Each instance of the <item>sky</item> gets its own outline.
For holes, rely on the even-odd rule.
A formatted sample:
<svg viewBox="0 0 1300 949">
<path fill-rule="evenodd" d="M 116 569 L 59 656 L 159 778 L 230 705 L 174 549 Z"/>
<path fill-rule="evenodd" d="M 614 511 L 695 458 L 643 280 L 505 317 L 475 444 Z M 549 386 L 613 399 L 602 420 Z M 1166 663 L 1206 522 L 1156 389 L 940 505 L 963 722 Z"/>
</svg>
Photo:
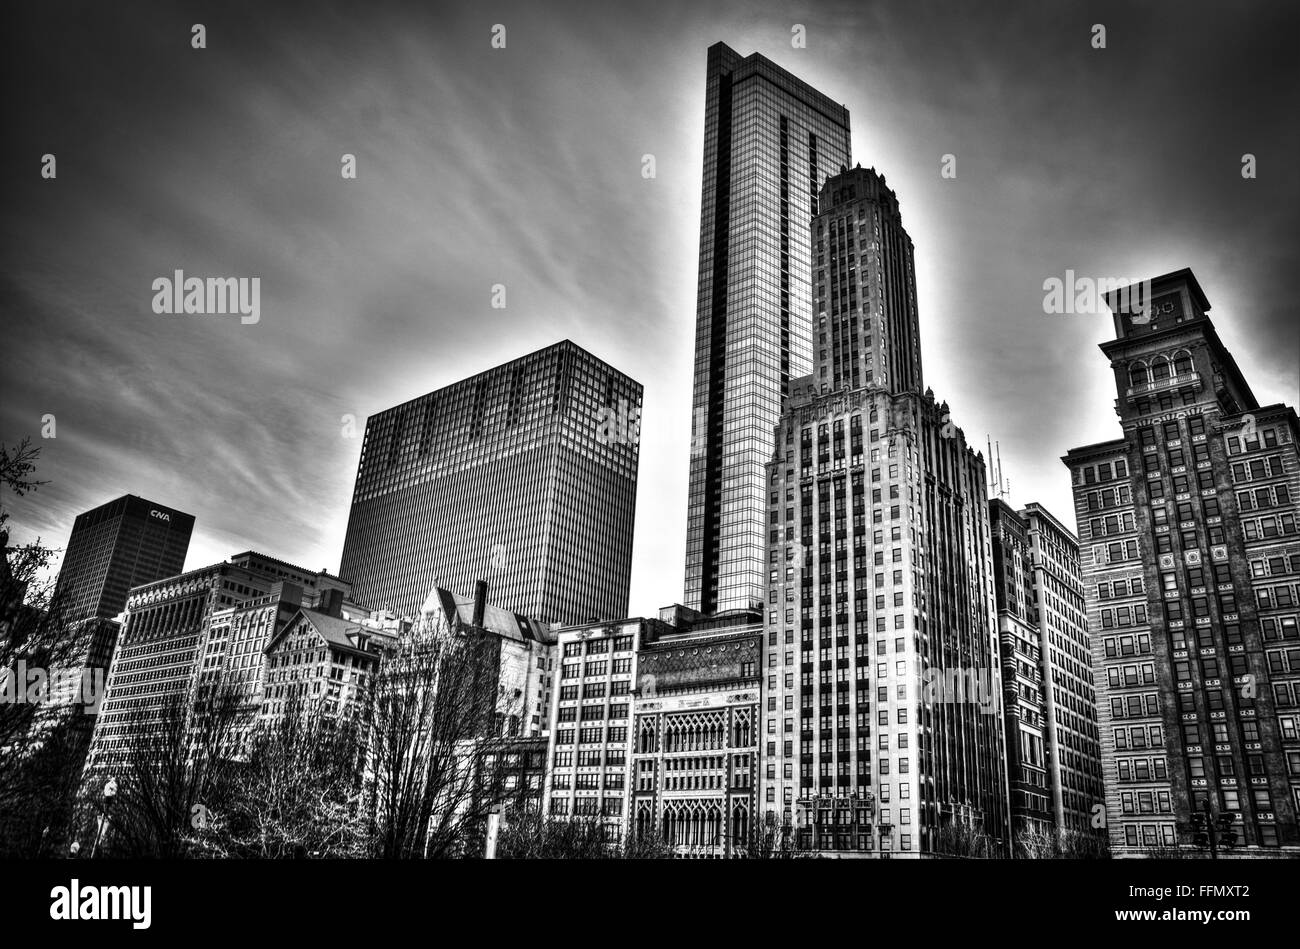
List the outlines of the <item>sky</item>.
<svg viewBox="0 0 1300 949">
<path fill-rule="evenodd" d="M 1300 334 L 1290 277 L 1300 253 L 1300 181 L 1297 177 L 1300 7 L 1289 3 L 729 3 L 51 3 L 8 10 L 2 60 L 6 144 L 0 160 L 0 443 L 29 437 L 41 448 L 38 492 L 4 500 L 14 541 L 65 545 L 75 514 L 128 492 L 197 516 L 187 570 L 250 548 L 313 569 L 337 570 L 366 416 L 568 337 L 645 385 L 630 614 L 646 615 L 682 597 L 700 200 L 706 48 L 717 41 L 768 57 L 849 108 L 854 160 L 886 175 L 915 246 L 924 376 L 973 445 L 997 441 L 1013 505 L 1037 501 L 1074 525 L 1064 451 L 1119 436 L 1113 376 L 1097 345 L 1113 335 L 1108 314 L 1045 314 L 1044 281 L 1066 275 L 1137 279 L 1191 267 L 1212 304 L 1211 317 L 1262 404 L 1300 401 Z M 154 313 L 152 282 L 179 269 L 192 276 L 259 276 L 261 318 Z M 342 178 L 342 155 L 356 156 L 356 179 Z M 204 24 L 206 49 L 192 48 L 193 24 Z M 492 308 L 493 285 L 506 286 L 505 309 Z M 1256 178 L 1242 178 L 1244 154 L 1255 155 Z M 643 155 L 655 155 L 655 177 L 643 178 Z M 954 156 L 956 177 L 942 177 L 943 155 Z M 493 48 L 494 26 L 505 26 L 505 48 Z M 52 153 L 56 177 L 41 176 Z"/>
</svg>

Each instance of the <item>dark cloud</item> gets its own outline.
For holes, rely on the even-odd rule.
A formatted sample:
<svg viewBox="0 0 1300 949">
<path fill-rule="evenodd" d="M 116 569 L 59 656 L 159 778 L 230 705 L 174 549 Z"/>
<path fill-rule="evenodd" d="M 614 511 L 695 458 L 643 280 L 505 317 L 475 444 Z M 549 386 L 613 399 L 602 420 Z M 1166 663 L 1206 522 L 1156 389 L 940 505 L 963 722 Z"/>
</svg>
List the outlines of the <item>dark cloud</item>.
<svg viewBox="0 0 1300 949">
<path fill-rule="evenodd" d="M 191 568 L 249 546 L 314 567 L 337 565 L 359 442 L 341 437 L 343 415 L 365 415 L 567 336 L 644 382 L 646 404 L 632 608 L 643 613 L 681 595 L 706 46 L 717 40 L 764 53 L 850 107 L 855 158 L 887 175 L 916 246 L 926 377 L 974 443 L 998 439 L 1016 503 L 1039 499 L 1072 523 L 1062 452 L 1116 434 L 1110 374 L 1096 345 L 1110 331 L 1107 317 L 1044 315 L 1042 281 L 1070 269 L 1093 276 L 1146 276 L 1191 266 L 1212 301 L 1217 325 L 1263 401 L 1297 401 L 1297 334 L 1287 277 L 1297 251 L 1295 10 L 1284 4 L 803 4 L 678 4 L 31 4 L 10 11 L 3 63 L 8 147 L 0 155 L 0 313 L 5 331 L 0 440 L 38 433 L 42 414 L 56 414 L 59 438 L 43 442 L 48 487 L 14 505 L 16 527 L 62 543 L 76 512 L 129 490 L 196 514 Z M 262 322 L 152 314 L 150 281 L 180 268 L 193 275 L 260 275 Z M 57 154 L 59 178 L 40 180 L 40 155 Z M 339 178 L 341 154 L 358 156 L 358 180 Z M 1240 179 L 1242 153 L 1258 156 L 1259 179 Z M 209 48 L 190 49 L 190 26 L 205 23 Z M 957 180 L 939 178 L 940 156 L 957 156 Z M 807 25 L 808 49 L 790 48 L 793 22 Z M 507 25 L 507 49 L 489 48 L 492 24 Z M 488 306 L 494 283 L 507 285 L 507 310 Z M 1107 49 L 1090 48 L 1092 24 L 1107 26 Z M 640 177 L 645 153 L 656 155 L 657 178 Z"/>
</svg>

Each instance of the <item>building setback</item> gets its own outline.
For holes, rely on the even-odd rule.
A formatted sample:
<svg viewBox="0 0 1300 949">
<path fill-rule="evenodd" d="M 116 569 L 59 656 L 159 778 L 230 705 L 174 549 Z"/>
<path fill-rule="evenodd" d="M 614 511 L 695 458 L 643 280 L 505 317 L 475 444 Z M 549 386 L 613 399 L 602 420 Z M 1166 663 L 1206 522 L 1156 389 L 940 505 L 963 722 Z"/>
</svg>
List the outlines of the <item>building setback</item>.
<svg viewBox="0 0 1300 949">
<path fill-rule="evenodd" d="M 1069 467 L 1082 543 L 1081 559 L 1097 693 L 1107 817 L 1112 852 L 1121 856 L 1151 855 L 1169 848 L 1196 846 L 1194 816 L 1229 817 L 1238 836 L 1235 854 L 1300 854 L 1296 813 L 1300 797 L 1300 634 L 1297 630 L 1300 571 L 1300 468 L 1296 411 L 1285 405 L 1260 406 L 1208 316 L 1209 302 L 1189 269 L 1154 278 L 1145 308 L 1120 306 L 1122 290 L 1107 294 L 1117 338 L 1101 344 L 1115 374 L 1122 438 L 1072 450 L 1062 460 Z"/>
<path fill-rule="evenodd" d="M 821 191 L 812 233 L 816 269 L 815 360 L 812 375 L 793 381 L 767 467 L 766 690 L 762 804 L 769 818 L 795 835 L 798 847 L 828 855 L 871 856 L 1006 852 L 1009 842 L 1004 739 L 999 712 L 1001 689 L 984 462 L 930 391 L 922 393 L 910 243 L 902 229 L 896 198 L 874 171 L 855 168 L 828 179 Z"/>
<path fill-rule="evenodd" d="M 765 465 L 769 458 L 771 434 L 791 379 L 809 373 L 812 348 L 812 267 L 809 229 L 819 189 L 827 175 L 849 160 L 849 117 L 846 109 L 760 55 L 741 56 L 721 42 L 710 47 L 707 59 L 703 169 L 684 603 L 705 613 L 758 608 L 765 597 Z"/>
<path fill-rule="evenodd" d="M 435 586 L 467 595 L 481 576 L 490 581 L 496 606 L 548 622 L 574 623 L 627 614 L 639 449 L 639 418 L 642 385 L 566 340 L 370 417 L 367 422 L 340 569 L 353 584 L 355 600 L 402 615 L 417 615 Z"/>
<path fill-rule="evenodd" d="M 193 516 L 132 495 L 127 495 L 76 516 L 57 581 L 56 593 L 65 599 L 65 615 L 70 619 L 100 618 L 112 619 L 125 608 L 128 593 L 134 587 L 179 574 L 183 568 L 194 523 Z"/>
</svg>

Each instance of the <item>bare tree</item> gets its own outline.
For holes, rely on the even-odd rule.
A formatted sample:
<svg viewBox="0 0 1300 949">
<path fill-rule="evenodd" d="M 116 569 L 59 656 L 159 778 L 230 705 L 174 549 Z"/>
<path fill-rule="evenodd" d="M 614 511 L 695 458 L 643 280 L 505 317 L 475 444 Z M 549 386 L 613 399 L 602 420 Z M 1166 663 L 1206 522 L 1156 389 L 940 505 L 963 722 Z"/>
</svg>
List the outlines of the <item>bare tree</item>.
<svg viewBox="0 0 1300 949">
<path fill-rule="evenodd" d="M 1015 842 L 1015 856 L 1022 859 L 1103 859 L 1110 856 L 1106 840 L 1102 836 L 1076 831 L 1058 831 L 1054 828 L 1040 829 L 1030 827 L 1022 829 L 1017 835 Z"/>
<path fill-rule="evenodd" d="M 484 741 L 498 737 L 508 701 L 499 691 L 499 642 L 493 634 L 470 626 L 438 633 L 419 626 L 387 650 L 362 714 L 369 738 L 367 787 L 375 856 L 389 859 L 440 858 L 481 854 L 488 816 L 509 802 L 513 792 L 504 755 L 485 753 Z"/>
<path fill-rule="evenodd" d="M 988 859 L 1002 858 L 1006 855 L 998 841 L 984 833 L 981 826 L 961 820 L 956 820 L 940 826 L 934 836 L 933 852 L 938 855 L 957 857 Z"/>
<path fill-rule="evenodd" d="M 26 439 L 13 448 L 0 444 L 0 856 L 49 856 L 65 852 L 72 812 L 70 786 L 75 786 L 88 740 L 88 722 L 74 709 L 58 708 L 50 686 L 56 673 L 72 669 L 84 643 L 80 628 L 67 615 L 64 596 L 57 594 L 54 582 L 43 576 L 55 552 L 37 541 L 23 546 L 10 546 L 4 495 L 23 496 L 45 484 L 34 477 L 39 451 Z"/>
<path fill-rule="evenodd" d="M 751 825 L 750 840 L 742 855 L 748 859 L 785 859 L 808 858 L 814 855 L 800 846 L 797 842 L 792 828 L 788 826 L 779 826 L 776 821 L 765 823 L 755 823 Z"/>
<path fill-rule="evenodd" d="M 615 833 L 605 818 L 596 814 L 558 817 L 546 816 L 534 810 L 512 816 L 504 822 L 497 848 L 497 857 L 504 859 L 665 859 L 674 856 L 672 848 L 656 835 L 650 835 L 638 840 L 634 834 L 622 835 Z"/>
<path fill-rule="evenodd" d="M 232 764 L 220 804 L 209 810 L 190 836 L 191 852 L 198 856 L 273 859 L 308 857 L 342 858 L 363 856 L 367 850 L 366 825 L 361 810 L 361 768 L 364 737 L 356 720 L 325 713 L 319 702 L 294 701 L 280 717 L 257 726 L 249 740 L 246 760 Z"/>
<path fill-rule="evenodd" d="M 181 858 L 189 854 L 194 830 L 202 827 L 212 813 L 222 811 L 233 794 L 237 724 L 249 698 L 244 689 L 220 681 L 199 691 L 178 690 L 151 707 L 141 706 L 130 718 L 126 730 L 129 735 L 123 757 L 94 767 L 83 787 L 83 799 L 94 805 L 105 781 L 116 781 L 116 794 L 102 806 L 109 835 L 98 850 L 131 857 Z"/>
<path fill-rule="evenodd" d="M 594 859 L 605 858 L 611 855 L 606 823 L 599 815 L 591 815 L 568 817 L 552 817 L 532 811 L 514 816 L 503 822 L 497 846 L 497 857 L 503 859 Z"/>
<path fill-rule="evenodd" d="M 1193 850 L 1174 844 L 1168 844 L 1164 842 L 1144 847 L 1142 851 L 1143 856 L 1149 859 L 1167 860 L 1174 859 L 1195 859 L 1203 855 Z"/>
</svg>

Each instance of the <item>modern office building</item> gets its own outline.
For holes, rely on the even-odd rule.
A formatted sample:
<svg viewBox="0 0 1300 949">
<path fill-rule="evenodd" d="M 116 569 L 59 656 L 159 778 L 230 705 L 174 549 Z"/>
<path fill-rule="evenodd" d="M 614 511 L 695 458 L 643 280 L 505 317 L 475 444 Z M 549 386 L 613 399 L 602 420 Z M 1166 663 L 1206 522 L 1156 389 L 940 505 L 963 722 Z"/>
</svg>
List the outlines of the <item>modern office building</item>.
<svg viewBox="0 0 1300 949">
<path fill-rule="evenodd" d="M 415 616 L 436 586 L 466 593 L 483 576 L 491 582 L 495 606 L 548 622 L 577 623 L 627 613 L 639 448 L 641 385 L 567 340 L 372 416 L 366 425 L 340 570 L 353 583 L 354 599 L 373 608 Z"/>
<path fill-rule="evenodd" d="M 658 838 L 678 856 L 693 858 L 734 858 L 747 856 L 767 843 L 759 816 L 758 787 L 761 670 L 763 625 L 761 613 L 745 611 L 689 619 L 683 608 L 672 607 L 660 612 L 669 627 L 655 626 L 638 651 L 629 782 L 628 828 L 637 839 Z"/>
<path fill-rule="evenodd" d="M 76 516 L 56 585 L 56 594 L 65 598 L 65 615 L 70 619 L 96 618 L 111 619 L 124 609 L 129 591 L 134 587 L 179 574 L 183 568 L 194 523 L 193 516 L 132 495 L 127 495 Z"/>
<path fill-rule="evenodd" d="M 1295 410 L 1280 403 L 1261 407 L 1207 314 L 1211 305 L 1189 269 L 1153 278 L 1145 304 L 1124 306 L 1122 289 L 1107 294 L 1117 337 L 1100 345 L 1114 372 L 1122 437 L 1071 451 L 1062 459 L 1072 474 L 1094 672 L 1111 849 L 1118 856 L 1152 855 L 1174 847 L 1199 849 L 1199 819 L 1229 823 L 1239 839 L 1219 855 L 1300 854 L 1297 808 L 1300 803 L 1300 511 L 1300 455 Z"/>
<path fill-rule="evenodd" d="M 1103 804 L 1095 696 L 1079 562 L 1079 545 L 1073 534 L 1041 505 L 1034 503 L 1018 511 L 999 498 L 990 501 L 990 527 L 992 535 L 1003 685 L 1003 705 L 1013 837 L 1030 830 L 1039 836 L 1027 846 L 1042 847 L 1054 837 L 1063 852 L 1080 855 L 1094 851 L 1076 835 L 1104 836 L 1104 821 L 1098 818 Z"/>
<path fill-rule="evenodd" d="M 166 753 L 155 746 L 158 734 L 180 714 L 187 720 L 206 659 L 218 654 L 207 651 L 211 638 L 228 645 L 232 639 L 230 609 L 249 605 L 249 620 L 252 640 L 266 635 L 271 612 L 280 615 L 284 586 L 294 585 L 313 601 L 322 596 L 346 596 L 347 584 L 324 572 L 312 572 L 250 551 L 234 556 L 232 560 L 136 587 L 130 593 L 91 744 L 86 768 L 96 772 L 112 772 L 140 754 Z M 281 591 L 273 604 L 267 599 L 276 587 Z M 251 677 L 254 659 L 244 671 Z M 227 649 L 222 647 L 222 662 L 227 662 Z"/>
<path fill-rule="evenodd" d="M 765 736 L 776 736 L 763 758 L 763 807 L 779 825 L 793 829 L 799 848 L 833 856 L 1007 853 L 1010 842 L 993 574 L 984 462 L 929 389 L 922 393 L 911 249 L 899 219 L 897 200 L 874 171 L 854 168 L 829 179 L 821 190 L 811 237 L 816 264 L 813 373 L 795 381 L 770 445 L 766 479 L 767 524 Z"/>
<path fill-rule="evenodd" d="M 850 159 L 848 110 L 758 54 L 743 57 L 720 42 L 707 51 L 704 145 L 684 604 L 705 613 L 758 608 L 765 597 L 765 465 L 770 456 L 770 439 L 791 379 L 809 373 L 813 348 L 811 221 L 821 183 Z"/>
</svg>

